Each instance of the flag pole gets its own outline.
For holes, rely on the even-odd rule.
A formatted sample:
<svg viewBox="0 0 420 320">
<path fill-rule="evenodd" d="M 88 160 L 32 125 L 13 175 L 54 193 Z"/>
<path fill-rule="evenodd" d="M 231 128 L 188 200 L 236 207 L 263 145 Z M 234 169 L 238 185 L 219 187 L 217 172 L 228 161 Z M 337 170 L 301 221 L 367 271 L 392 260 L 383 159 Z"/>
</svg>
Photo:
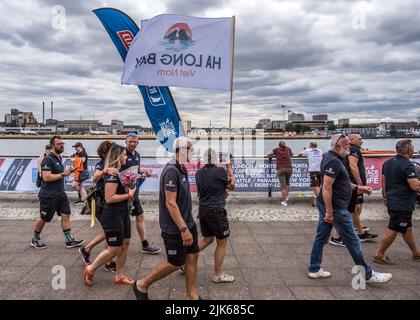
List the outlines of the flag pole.
<svg viewBox="0 0 420 320">
<path fill-rule="evenodd" d="M 231 60 L 231 71 L 230 92 L 230 100 L 229 121 L 229 140 L 228 149 L 229 155 L 231 152 L 231 148 L 232 128 L 232 117 L 233 97 L 233 91 L 234 63 L 234 59 L 235 39 L 235 30 L 236 16 L 232 16 L 232 29 Z"/>
</svg>

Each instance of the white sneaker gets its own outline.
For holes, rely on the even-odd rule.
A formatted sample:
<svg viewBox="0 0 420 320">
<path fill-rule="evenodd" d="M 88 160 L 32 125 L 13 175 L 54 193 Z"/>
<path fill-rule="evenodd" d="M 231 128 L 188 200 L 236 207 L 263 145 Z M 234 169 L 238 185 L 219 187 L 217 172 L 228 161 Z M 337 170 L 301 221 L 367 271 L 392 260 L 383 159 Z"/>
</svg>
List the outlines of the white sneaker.
<svg viewBox="0 0 420 320">
<path fill-rule="evenodd" d="M 231 275 L 226 274 L 222 274 L 218 276 L 216 275 L 213 276 L 212 281 L 214 283 L 227 283 L 234 282 L 235 280 L 235 278 Z"/>
<path fill-rule="evenodd" d="M 308 273 L 308 277 L 311 279 L 328 278 L 332 276 L 331 272 L 325 271 L 321 268 L 318 272 L 312 273 Z"/>
<path fill-rule="evenodd" d="M 282 206 L 287 207 L 288 206 L 288 202 L 286 201 L 282 201 L 281 204 Z"/>
<path fill-rule="evenodd" d="M 389 282 L 392 278 L 393 277 L 392 274 L 388 273 L 381 273 L 373 271 L 372 270 L 372 275 L 370 279 L 365 281 L 367 282 L 365 283 L 379 283 L 384 284 Z"/>
</svg>

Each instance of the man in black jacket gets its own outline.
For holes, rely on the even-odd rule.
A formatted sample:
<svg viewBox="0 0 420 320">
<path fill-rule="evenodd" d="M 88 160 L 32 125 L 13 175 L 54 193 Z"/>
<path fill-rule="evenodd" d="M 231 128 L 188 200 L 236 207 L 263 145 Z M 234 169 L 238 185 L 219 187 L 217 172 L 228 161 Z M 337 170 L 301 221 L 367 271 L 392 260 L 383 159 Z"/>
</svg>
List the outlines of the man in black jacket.
<svg viewBox="0 0 420 320">
<path fill-rule="evenodd" d="M 386 250 L 389 248 L 400 232 L 412 252 L 413 260 L 420 261 L 420 250 L 418 249 L 414 240 L 412 226 L 412 214 L 415 208 L 416 194 L 420 192 L 420 182 L 417 177 L 414 164 L 409 159 L 414 155 L 414 147 L 411 140 L 405 139 L 397 142 L 396 147 L 397 155 L 383 164 L 382 175 L 382 192 L 390 217 L 388 228 L 383 235 L 378 250 L 373 258 L 374 262 L 382 264 L 395 264 L 394 261 L 385 255 Z"/>
</svg>

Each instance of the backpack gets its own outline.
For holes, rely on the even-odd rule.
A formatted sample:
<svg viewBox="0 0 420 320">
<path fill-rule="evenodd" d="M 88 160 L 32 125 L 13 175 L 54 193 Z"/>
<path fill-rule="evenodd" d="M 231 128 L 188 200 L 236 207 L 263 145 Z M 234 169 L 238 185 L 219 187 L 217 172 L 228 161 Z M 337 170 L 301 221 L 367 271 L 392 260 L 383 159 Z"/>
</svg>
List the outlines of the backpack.
<svg viewBox="0 0 420 320">
<path fill-rule="evenodd" d="M 99 191 L 96 186 L 97 185 L 94 185 L 87 189 L 86 193 L 86 197 L 80 214 L 83 215 L 90 215 L 94 214 L 97 204 L 97 200 L 99 192 Z"/>
</svg>

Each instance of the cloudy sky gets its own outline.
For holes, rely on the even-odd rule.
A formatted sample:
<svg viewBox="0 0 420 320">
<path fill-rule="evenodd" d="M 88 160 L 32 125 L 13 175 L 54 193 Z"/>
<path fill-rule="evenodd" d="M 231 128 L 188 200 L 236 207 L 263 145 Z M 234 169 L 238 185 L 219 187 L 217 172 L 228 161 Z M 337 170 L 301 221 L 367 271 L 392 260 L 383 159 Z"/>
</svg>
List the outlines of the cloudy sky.
<svg viewBox="0 0 420 320">
<path fill-rule="evenodd" d="M 139 124 L 149 126 L 141 98 L 135 87 L 120 85 L 123 64 L 113 44 L 92 10 L 99 7 L 113 7 L 123 10 L 137 22 L 165 12 L 206 17 L 237 16 L 237 25 L 233 127 L 254 126 L 260 118 L 282 119 L 281 104 L 287 105 L 290 110 L 305 113 L 308 119 L 314 114 L 328 113 L 332 119 L 350 117 L 353 123 L 383 120 L 411 120 L 420 115 L 420 0 L 390 1 L 366 1 L 300 0 L 286 1 L 264 0 L 241 1 L 237 0 L 96 1 L 25 0 L 17 1 L 0 1 L 0 116 L 10 111 L 11 107 L 34 112 L 38 120 L 42 121 L 42 101 L 55 101 L 55 119 L 97 119 L 107 124 L 112 119 L 122 119 L 127 124 Z M 183 120 L 193 120 L 193 126 L 208 126 L 210 119 L 213 125 L 228 126 L 228 92 L 181 88 L 171 88 L 176 103 Z M 65 8 L 65 20 L 61 17 Z"/>
</svg>

